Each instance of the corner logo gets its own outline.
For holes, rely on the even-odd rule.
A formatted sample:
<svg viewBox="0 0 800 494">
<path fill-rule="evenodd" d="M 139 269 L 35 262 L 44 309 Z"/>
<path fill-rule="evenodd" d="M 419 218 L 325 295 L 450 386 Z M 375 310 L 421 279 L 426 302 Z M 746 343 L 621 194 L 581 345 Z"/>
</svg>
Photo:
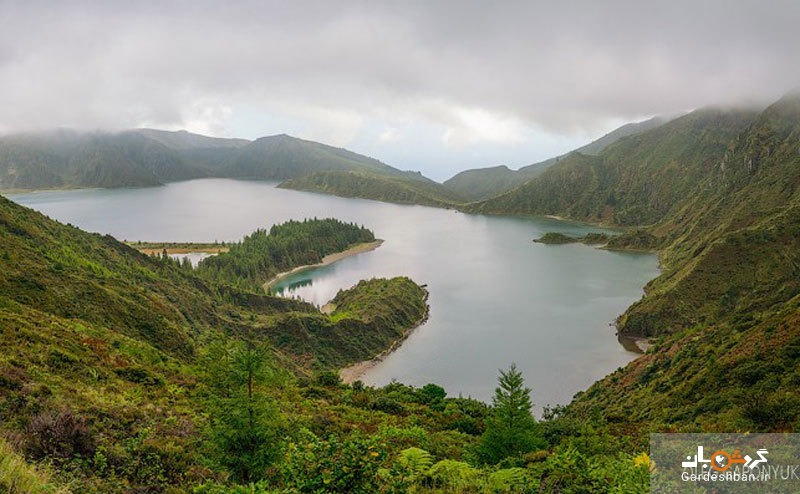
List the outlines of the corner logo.
<svg viewBox="0 0 800 494">
<path fill-rule="evenodd" d="M 720 450 L 711 455 L 708 459 L 703 459 L 704 451 L 704 446 L 698 446 L 697 453 L 694 457 L 690 456 L 686 457 L 687 461 L 682 461 L 682 467 L 687 468 L 696 468 L 701 465 L 704 470 L 710 464 L 712 468 L 720 472 L 724 472 L 732 466 L 739 463 L 750 470 L 762 463 L 768 463 L 765 457 L 768 453 L 767 449 L 760 449 L 756 451 L 757 458 L 753 458 L 749 455 L 742 456 L 737 449 L 732 455 L 723 450 Z"/>
</svg>

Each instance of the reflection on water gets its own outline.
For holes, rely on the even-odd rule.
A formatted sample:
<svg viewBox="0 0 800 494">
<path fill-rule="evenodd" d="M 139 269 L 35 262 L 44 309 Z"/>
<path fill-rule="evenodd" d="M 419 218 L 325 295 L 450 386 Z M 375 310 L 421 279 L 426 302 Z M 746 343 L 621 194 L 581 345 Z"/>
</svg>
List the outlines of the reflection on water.
<svg viewBox="0 0 800 494">
<path fill-rule="evenodd" d="M 416 206 L 404 206 L 280 189 L 268 182 L 203 179 L 150 188 L 45 192 L 10 196 L 13 200 L 42 211 L 56 219 L 127 240 L 204 242 L 237 240 L 254 230 L 292 219 L 331 217 L 366 225 L 386 242 L 377 249 L 283 279 L 276 287 L 322 307 L 339 291 L 365 278 L 406 275 L 429 288 L 430 318 L 396 351 L 362 378 L 367 384 L 382 385 L 394 379 L 411 384 L 441 383 L 450 394 L 489 399 L 496 384 L 497 370 L 516 362 L 533 390 L 533 401 L 538 405 L 565 403 L 577 392 L 637 356 L 619 344 L 610 323 L 641 295 L 644 284 L 657 275 L 657 258 L 652 255 L 611 252 L 577 244 L 553 246 L 531 242 L 549 230 L 577 236 L 599 229 L 557 220 L 469 215 L 447 210 Z"/>
<path fill-rule="evenodd" d="M 282 283 L 276 283 L 272 290 L 273 294 L 277 295 L 290 297 L 299 296 L 297 292 L 299 288 L 312 285 L 314 280 L 307 278 L 306 279 L 294 280 L 286 284 Z"/>
</svg>

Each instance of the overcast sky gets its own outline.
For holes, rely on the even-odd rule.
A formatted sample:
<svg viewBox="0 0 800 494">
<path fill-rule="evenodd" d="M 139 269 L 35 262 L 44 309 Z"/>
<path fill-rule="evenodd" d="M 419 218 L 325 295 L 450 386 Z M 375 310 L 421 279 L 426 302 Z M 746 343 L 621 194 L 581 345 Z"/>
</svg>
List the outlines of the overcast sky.
<svg viewBox="0 0 800 494">
<path fill-rule="evenodd" d="M 168 2 L 49 2 L 0 0 L 0 131 L 7 132 L 59 126 L 112 129 L 147 126 L 249 138 L 284 133 L 350 148 L 401 168 L 419 170 L 439 180 L 465 168 L 502 164 L 516 168 L 572 149 L 626 122 L 711 104 L 775 99 L 800 84 L 800 2 L 668 1 L 599 2 L 333 1 L 226 2 L 197 0 Z"/>
</svg>

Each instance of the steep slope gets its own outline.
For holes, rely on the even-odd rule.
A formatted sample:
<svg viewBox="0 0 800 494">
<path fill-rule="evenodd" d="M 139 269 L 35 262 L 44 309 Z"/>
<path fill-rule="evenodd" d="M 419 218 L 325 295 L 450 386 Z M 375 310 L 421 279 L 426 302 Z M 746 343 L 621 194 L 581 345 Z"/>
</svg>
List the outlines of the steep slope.
<svg viewBox="0 0 800 494">
<path fill-rule="evenodd" d="M 333 320 L 307 303 L 241 290 L 203 276 L 203 272 L 185 268 L 172 261 L 147 256 L 110 237 L 87 233 L 48 219 L 40 214 L 0 197 L 0 297 L 53 316 L 106 327 L 178 357 L 190 356 L 207 335 L 222 332 L 240 333 L 257 330 L 281 347 L 289 334 L 306 343 L 303 354 L 290 356 L 299 359 L 291 366 L 301 373 L 313 367 L 344 365 L 371 357 L 386 347 L 365 345 L 364 341 L 380 342 L 385 346 L 391 342 L 371 334 L 386 329 L 385 337 L 391 340 L 397 329 L 345 319 Z M 280 249 L 269 253 L 269 262 L 291 267 L 317 256 L 317 247 L 303 236 L 308 232 L 291 233 L 298 229 L 308 229 L 312 223 L 288 223 L 281 228 Z M 416 305 L 423 295 L 408 301 Z"/>
<path fill-rule="evenodd" d="M 394 175 L 400 175 L 404 173 L 377 160 L 346 150 L 311 141 L 303 140 L 282 134 L 258 139 L 244 146 L 221 173 L 225 176 L 237 178 L 254 178 L 276 180 L 284 180 L 319 171 L 362 171 Z"/>
<path fill-rule="evenodd" d="M 567 416 L 583 419 L 592 417 L 632 427 L 641 426 L 648 430 L 794 430 L 800 417 L 800 373 L 800 199 L 800 94 L 793 92 L 763 111 L 719 151 L 714 131 L 706 126 L 695 127 L 699 137 L 688 139 L 677 156 L 669 161 L 694 182 L 675 180 L 665 182 L 681 194 L 661 214 L 653 215 L 653 204 L 645 195 L 633 196 L 638 202 L 641 222 L 659 220 L 646 231 L 659 240 L 664 273 L 646 286 L 647 294 L 617 321 L 622 335 L 655 337 L 656 345 L 644 356 L 592 386 L 569 406 Z M 642 174 L 654 174 L 650 193 L 657 196 L 663 177 L 647 164 L 659 162 L 640 155 Z M 607 160 L 594 166 L 601 169 L 623 161 L 622 141 L 601 155 Z M 653 145 L 652 158 L 658 157 L 665 146 Z M 625 216 L 625 220 L 635 221 L 637 216 Z M 630 177 L 626 184 L 640 183 Z"/>
<path fill-rule="evenodd" d="M 406 278 L 368 280 L 336 294 L 334 314 L 327 316 L 307 304 L 215 286 L 172 261 L 143 256 L 110 237 L 86 233 L 0 198 L 0 373 L 0 490 L 11 485 L 26 492 L 66 492 L 85 493 L 162 492 L 189 493 L 206 481 L 231 482 L 242 479 L 230 465 L 231 453 L 218 460 L 219 419 L 227 419 L 259 397 L 259 414 L 266 407 L 275 418 L 268 425 L 276 430 L 276 449 L 289 451 L 323 441 L 337 449 L 339 444 L 365 445 L 358 457 L 369 462 L 370 471 L 357 474 L 363 483 L 389 482 L 377 474 L 377 466 L 390 466 L 404 448 L 424 447 L 445 458 L 461 459 L 483 423 L 487 406 L 467 399 L 445 399 L 434 385 L 433 395 L 397 383 L 384 389 L 340 387 L 332 373 L 324 371 L 312 379 L 311 370 L 326 371 L 367 359 L 386 349 L 427 315 L 426 290 Z M 278 486 L 318 482 L 316 470 L 326 468 L 324 458 L 309 464 L 310 471 L 284 479 L 280 474 L 292 467 L 293 455 L 276 457 L 275 469 L 260 473 Z M 260 377 L 247 380 L 247 373 L 237 374 L 239 367 L 220 367 L 220 356 L 232 359 L 248 355 L 246 348 L 262 348 L 265 342 L 269 351 Z M 246 385 L 230 386 L 244 375 Z"/>
<path fill-rule="evenodd" d="M 365 172 L 345 171 L 314 172 L 313 173 L 285 181 L 279 187 L 291 189 L 326 193 L 346 197 L 356 197 L 403 204 L 416 204 L 437 207 L 452 207 L 463 202 L 462 198 L 439 184 L 423 177 L 408 173 L 401 175 L 394 174 L 390 175 Z"/>
<path fill-rule="evenodd" d="M 494 214 L 508 213 L 521 214 L 550 214 L 568 216 L 577 219 L 626 225 L 645 225 L 654 223 L 663 218 L 689 194 L 723 156 L 732 142 L 752 121 L 757 113 L 751 110 L 727 110 L 708 108 L 693 112 L 647 132 L 623 138 L 605 149 L 597 156 L 572 153 L 534 179 L 498 197 L 470 205 L 467 211 Z"/>
<path fill-rule="evenodd" d="M 109 327 L 122 334 L 148 342 L 164 351 L 179 354 L 191 353 L 198 337 L 212 328 L 242 328 L 219 301 L 216 287 L 172 264 L 144 255 L 110 237 L 86 233 L 76 228 L 52 221 L 40 214 L 0 197 L 0 296 L 58 317 L 80 320 Z M 267 296 L 238 308 L 231 307 L 229 311 L 245 310 L 271 314 L 287 310 L 314 311 L 312 307 L 292 301 Z M 235 299 L 235 294 L 225 289 L 229 299 Z"/>
<path fill-rule="evenodd" d="M 762 311 L 794 297 L 800 290 L 800 191 L 800 154 L 796 148 L 800 136 L 800 96 L 794 94 L 785 97 L 765 110 L 714 165 L 707 176 L 675 212 L 654 230 L 668 241 L 661 257 L 668 270 L 648 286 L 649 296 L 633 306 L 621 320 L 621 331 L 629 333 L 657 334 Z"/>
<path fill-rule="evenodd" d="M 450 190 L 471 201 L 482 201 L 499 195 L 534 178 L 571 153 L 523 167 L 518 170 L 511 170 L 504 166 L 467 170 L 456 175 L 443 183 Z M 658 116 L 645 121 L 626 124 L 580 148 L 572 151 L 587 155 L 597 155 L 608 146 L 625 137 L 642 133 L 660 126 L 675 118 Z"/>
</svg>

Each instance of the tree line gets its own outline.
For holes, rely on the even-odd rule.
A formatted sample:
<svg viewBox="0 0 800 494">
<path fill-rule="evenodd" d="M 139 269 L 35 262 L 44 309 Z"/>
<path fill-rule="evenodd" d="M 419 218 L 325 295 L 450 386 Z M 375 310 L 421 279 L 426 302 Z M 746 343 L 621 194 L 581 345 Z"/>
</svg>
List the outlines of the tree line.
<svg viewBox="0 0 800 494">
<path fill-rule="evenodd" d="M 241 242 L 230 244 L 230 251 L 203 259 L 196 268 L 197 274 L 219 283 L 224 283 L 239 287 L 258 291 L 262 285 L 275 275 L 300 266 L 320 263 L 325 256 L 345 250 L 355 244 L 376 240 L 373 232 L 363 226 L 330 218 L 324 219 L 313 218 L 300 221 L 293 220 L 273 226 L 268 230 L 260 229 L 245 237 Z"/>
</svg>

